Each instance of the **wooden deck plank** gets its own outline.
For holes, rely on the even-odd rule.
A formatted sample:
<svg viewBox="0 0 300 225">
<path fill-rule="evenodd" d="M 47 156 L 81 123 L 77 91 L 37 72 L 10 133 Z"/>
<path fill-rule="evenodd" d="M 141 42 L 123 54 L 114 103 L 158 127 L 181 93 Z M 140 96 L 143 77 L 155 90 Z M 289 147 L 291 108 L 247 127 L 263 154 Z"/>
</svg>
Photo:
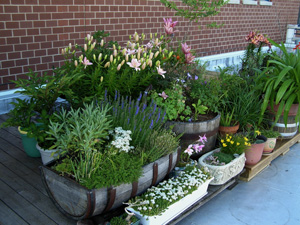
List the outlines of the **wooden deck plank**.
<svg viewBox="0 0 300 225">
<path fill-rule="evenodd" d="M 59 224 L 69 225 L 73 225 L 77 223 L 75 221 L 68 218 L 61 214 L 61 213 L 55 206 L 49 197 L 44 195 L 41 191 L 36 190 L 32 185 L 33 184 L 29 183 L 1 164 L 0 163 L 1 179 L 4 183 L 8 185 L 16 192 L 25 199 L 30 202 L 37 208 L 49 217 L 54 220 Z"/>
<path fill-rule="evenodd" d="M 22 219 L 22 218 L 11 209 L 3 202 L 0 199 L 0 224 L 7 225 L 28 225 L 28 223 Z"/>
<path fill-rule="evenodd" d="M 44 195 L 48 196 L 46 191 L 44 187 L 39 173 L 36 173 L 31 169 L 27 167 L 19 161 L 18 161 L 2 150 L 1 146 L 0 149 L 0 163 L 4 165 L 4 166 L 8 168 L 21 178 L 28 182 L 32 184 L 33 187 L 37 190 L 41 191 Z M 0 170 L 1 177 L 4 176 L 4 172 Z"/>
<path fill-rule="evenodd" d="M 35 207 L 28 201 L 21 196 L 10 187 L 1 180 L 0 181 L 0 198 L 8 207 L 12 209 L 19 215 L 21 215 L 24 220 L 28 223 L 32 225 L 38 225 L 42 224 L 53 225 L 57 224 L 46 215 L 40 211 L 40 210 Z"/>
</svg>

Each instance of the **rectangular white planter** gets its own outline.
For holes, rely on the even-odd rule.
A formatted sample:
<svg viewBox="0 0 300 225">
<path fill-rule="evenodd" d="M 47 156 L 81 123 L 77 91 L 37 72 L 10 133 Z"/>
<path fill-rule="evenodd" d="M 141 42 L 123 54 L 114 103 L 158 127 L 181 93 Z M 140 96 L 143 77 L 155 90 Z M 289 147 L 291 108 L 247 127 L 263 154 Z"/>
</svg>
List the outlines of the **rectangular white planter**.
<svg viewBox="0 0 300 225">
<path fill-rule="evenodd" d="M 168 208 L 165 212 L 160 215 L 156 216 L 145 216 L 141 215 L 138 211 L 136 211 L 129 207 L 129 211 L 133 212 L 140 220 L 141 224 L 146 225 L 161 225 L 165 224 L 169 222 L 181 213 L 186 209 L 206 195 L 209 183 L 211 182 L 213 178 L 206 181 L 195 191 L 193 193 L 186 196 L 177 202 L 176 202 L 170 206 Z"/>
</svg>

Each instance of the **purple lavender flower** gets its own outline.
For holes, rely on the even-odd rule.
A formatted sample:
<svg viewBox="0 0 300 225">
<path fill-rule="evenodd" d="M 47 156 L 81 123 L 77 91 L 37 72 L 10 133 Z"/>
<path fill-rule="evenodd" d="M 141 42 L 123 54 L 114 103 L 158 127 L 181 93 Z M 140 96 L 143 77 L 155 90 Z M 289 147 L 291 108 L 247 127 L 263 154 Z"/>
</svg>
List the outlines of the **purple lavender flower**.
<svg viewBox="0 0 300 225">
<path fill-rule="evenodd" d="M 149 128 L 152 129 L 153 125 L 153 120 L 151 120 L 151 123 Z"/>
<path fill-rule="evenodd" d="M 196 74 L 195 76 L 195 80 L 198 80 L 198 76 Z"/>
<path fill-rule="evenodd" d="M 192 77 L 190 74 L 191 73 L 187 73 L 187 78 L 188 80 L 193 78 Z"/>
<path fill-rule="evenodd" d="M 114 100 L 116 101 L 117 99 L 117 95 L 118 97 L 117 89 L 115 92 L 115 96 Z"/>
<path fill-rule="evenodd" d="M 139 111 L 139 106 L 137 106 L 136 109 L 135 115 L 137 115 Z"/>
<path fill-rule="evenodd" d="M 142 93 L 140 93 L 139 98 L 138 96 L 137 102 L 141 102 L 140 101 L 142 97 Z"/>
<path fill-rule="evenodd" d="M 158 119 L 157 117 L 156 123 L 158 123 L 159 119 L 160 119 L 160 115 L 161 113 L 159 109 Z"/>
</svg>

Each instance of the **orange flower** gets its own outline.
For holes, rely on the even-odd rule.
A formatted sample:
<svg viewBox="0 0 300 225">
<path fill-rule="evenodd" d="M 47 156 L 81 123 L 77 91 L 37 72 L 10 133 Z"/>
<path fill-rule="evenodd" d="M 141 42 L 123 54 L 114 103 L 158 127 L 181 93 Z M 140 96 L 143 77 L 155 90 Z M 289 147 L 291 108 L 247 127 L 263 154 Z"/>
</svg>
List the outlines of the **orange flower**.
<svg viewBox="0 0 300 225">
<path fill-rule="evenodd" d="M 175 58 L 178 60 L 180 60 L 180 56 L 179 55 Z"/>
<path fill-rule="evenodd" d="M 300 49 L 300 43 L 298 43 L 295 47 L 294 49 L 293 47 L 293 50 Z"/>
</svg>

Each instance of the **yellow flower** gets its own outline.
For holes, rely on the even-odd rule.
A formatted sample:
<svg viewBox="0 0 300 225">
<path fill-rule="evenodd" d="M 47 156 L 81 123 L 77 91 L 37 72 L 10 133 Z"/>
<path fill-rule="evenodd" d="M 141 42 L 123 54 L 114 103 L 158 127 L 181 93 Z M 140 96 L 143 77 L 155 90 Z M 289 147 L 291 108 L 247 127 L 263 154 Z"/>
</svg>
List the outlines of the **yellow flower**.
<svg viewBox="0 0 300 225">
<path fill-rule="evenodd" d="M 231 142 L 230 141 L 229 137 L 228 139 L 226 139 L 227 142 Z"/>
<path fill-rule="evenodd" d="M 244 146 L 248 146 L 248 143 L 247 142 L 243 143 L 246 145 Z"/>
<path fill-rule="evenodd" d="M 223 142 L 223 147 L 227 147 L 228 146 L 224 143 Z"/>
<path fill-rule="evenodd" d="M 257 130 L 254 132 L 258 135 L 261 135 L 261 132 Z"/>
<path fill-rule="evenodd" d="M 234 141 L 229 142 L 232 144 L 234 144 Z"/>
<path fill-rule="evenodd" d="M 221 139 L 221 143 L 224 143 L 224 141 L 225 140 Z"/>
<path fill-rule="evenodd" d="M 246 137 L 243 138 L 245 139 L 243 140 L 248 141 L 248 138 Z"/>
<path fill-rule="evenodd" d="M 238 141 L 236 144 L 237 146 L 241 144 L 239 143 Z"/>
</svg>

